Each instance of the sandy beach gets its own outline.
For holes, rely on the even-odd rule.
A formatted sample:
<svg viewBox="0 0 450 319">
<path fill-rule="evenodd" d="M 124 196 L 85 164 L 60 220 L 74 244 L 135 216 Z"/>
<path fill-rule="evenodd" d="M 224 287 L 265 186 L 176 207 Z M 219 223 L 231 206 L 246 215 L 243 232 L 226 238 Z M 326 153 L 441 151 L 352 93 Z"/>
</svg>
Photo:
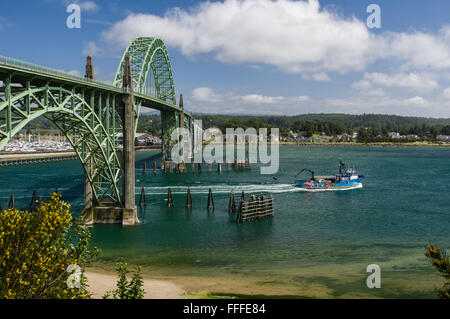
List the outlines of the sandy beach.
<svg viewBox="0 0 450 319">
<path fill-rule="evenodd" d="M 145 299 L 176 299 L 183 298 L 187 293 L 178 285 L 168 281 L 163 280 L 149 279 L 144 276 L 143 281 L 144 281 Z M 91 292 L 94 299 L 101 299 L 104 294 L 108 291 L 110 291 L 116 288 L 117 275 L 114 273 L 99 272 L 95 270 L 85 271 L 88 279 L 88 290 Z"/>
</svg>

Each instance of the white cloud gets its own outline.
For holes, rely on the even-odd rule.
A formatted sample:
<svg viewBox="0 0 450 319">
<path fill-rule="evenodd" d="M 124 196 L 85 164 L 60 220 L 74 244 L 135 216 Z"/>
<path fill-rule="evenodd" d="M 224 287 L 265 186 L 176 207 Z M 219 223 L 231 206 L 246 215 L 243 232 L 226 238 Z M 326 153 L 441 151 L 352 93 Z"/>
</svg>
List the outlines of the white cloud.
<svg viewBox="0 0 450 319">
<path fill-rule="evenodd" d="M 150 14 L 131 14 L 108 30 L 103 36 L 106 41 L 117 43 L 124 47 L 136 36 L 160 36 L 170 46 L 179 48 L 183 54 L 190 56 L 212 52 L 219 61 L 229 63 L 270 64 L 286 72 L 291 72 L 331 70 L 338 71 L 361 69 L 366 65 L 371 52 L 373 37 L 366 27 L 364 23 L 354 18 L 346 19 L 320 8 L 319 2 L 315 0 L 304 1 L 270 0 L 226 0 L 222 2 L 204 2 L 189 11 L 174 7 L 162 17 Z"/>
<path fill-rule="evenodd" d="M 352 83 L 351 87 L 357 89 L 365 90 L 371 88 L 371 86 L 372 86 L 370 82 L 366 80 L 362 80 L 357 82 Z"/>
<path fill-rule="evenodd" d="M 201 88 L 197 88 L 192 91 L 192 97 L 195 101 L 204 102 L 219 102 L 222 98 L 217 94 L 210 88 L 206 87 L 199 87 Z"/>
<path fill-rule="evenodd" d="M 331 81 L 330 77 L 326 73 L 322 72 L 320 73 L 314 73 L 312 76 L 313 80 L 316 81 L 322 82 Z"/>
<path fill-rule="evenodd" d="M 440 70 L 450 68 L 450 37 L 449 26 L 443 26 L 437 34 L 420 32 L 406 33 L 393 33 L 395 32 L 386 33 L 378 43 L 378 53 L 379 57 L 392 57 L 400 60 L 403 64 L 403 68 L 420 68 Z"/>
<path fill-rule="evenodd" d="M 319 82 L 327 82 L 331 81 L 331 79 L 327 73 L 323 72 L 320 72 L 316 73 L 311 73 L 313 74 L 306 73 L 302 74 L 302 78 L 305 80 L 311 80 Z"/>
<path fill-rule="evenodd" d="M 320 7 L 319 0 L 300 1 L 278 0 L 226 0 L 222 2 L 203 2 L 195 7 L 188 9 L 172 8 L 162 16 L 133 13 L 115 24 L 102 35 L 104 40 L 124 48 L 135 36 L 161 36 L 168 46 L 177 47 L 185 56 L 195 56 L 201 54 L 212 54 L 220 61 L 233 64 L 244 63 L 254 65 L 263 64 L 272 65 L 283 71 L 291 73 L 312 73 L 311 78 L 317 81 L 328 81 L 328 75 L 324 72 L 345 72 L 351 70 L 363 70 L 370 64 L 380 59 L 394 59 L 403 69 L 431 69 L 440 70 L 450 68 L 450 26 L 443 26 L 439 32 L 429 33 L 419 31 L 399 32 L 386 32 L 380 35 L 376 35 L 368 30 L 364 22 L 353 17 L 347 18 Z"/>
<path fill-rule="evenodd" d="M 83 11 L 92 12 L 97 12 L 99 10 L 99 6 L 93 1 L 84 1 L 79 3 L 80 6 Z"/>
<path fill-rule="evenodd" d="M 450 99 L 450 87 L 444 90 L 444 96 L 449 99 Z"/>
<path fill-rule="evenodd" d="M 281 96 L 267 96 L 259 94 L 255 94 L 241 95 L 233 93 L 216 93 L 213 89 L 206 87 L 201 87 L 193 90 L 191 95 L 194 107 L 191 111 L 198 112 L 212 113 L 255 114 L 283 114 L 286 110 L 290 110 L 304 106 L 306 102 L 310 102 L 310 98 L 307 96 L 287 97 Z"/>
<path fill-rule="evenodd" d="M 405 88 L 424 91 L 437 89 L 439 85 L 437 81 L 433 79 L 432 75 L 428 74 L 410 73 L 398 73 L 394 74 L 376 73 L 364 73 L 364 80 L 357 82 L 353 83 L 352 88 L 367 89 L 371 87 L 371 83 L 375 85 L 387 87 L 396 87 Z"/>
<path fill-rule="evenodd" d="M 427 116 L 440 117 L 450 117 L 450 100 L 426 99 L 419 95 L 401 98 L 391 96 L 379 88 L 362 92 L 363 94 L 338 98 L 313 99 L 307 96 L 290 97 L 286 96 L 266 96 L 258 94 L 241 95 L 234 93 L 216 93 L 212 88 L 199 88 L 192 91 L 192 95 L 185 97 L 185 105 L 189 111 L 213 114 L 249 114 L 272 115 L 293 115 L 305 113 L 341 113 L 360 114 L 364 113 L 387 114 L 395 114 L 409 116 L 424 116 L 425 112 Z"/>
<path fill-rule="evenodd" d="M 83 52 L 82 50 L 83 55 L 87 56 L 88 55 L 94 56 L 99 55 L 101 51 L 99 47 L 97 46 L 95 42 L 91 41 L 87 42 L 86 41 L 83 45 Z"/>
<path fill-rule="evenodd" d="M 404 104 L 409 105 L 421 106 L 425 106 L 427 103 L 425 99 L 419 96 L 415 96 L 415 97 L 410 98 L 404 101 Z"/>
<path fill-rule="evenodd" d="M 286 98 L 280 96 L 274 97 L 270 96 L 266 96 L 258 94 L 249 94 L 251 95 L 246 95 L 241 97 L 243 101 L 252 103 L 265 104 L 273 104 L 273 103 L 282 101 Z"/>
</svg>

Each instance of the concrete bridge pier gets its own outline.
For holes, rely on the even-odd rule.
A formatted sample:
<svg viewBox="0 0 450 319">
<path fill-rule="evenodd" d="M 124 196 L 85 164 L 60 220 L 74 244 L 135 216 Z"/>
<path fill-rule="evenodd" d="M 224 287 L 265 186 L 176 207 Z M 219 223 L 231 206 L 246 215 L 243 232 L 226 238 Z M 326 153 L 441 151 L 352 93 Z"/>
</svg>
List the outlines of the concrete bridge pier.
<svg viewBox="0 0 450 319">
<path fill-rule="evenodd" d="M 122 225 L 131 225 L 139 223 L 137 215 L 137 208 L 135 204 L 135 137 L 134 139 L 135 130 L 134 94 L 131 73 L 131 66 L 129 56 L 126 57 L 125 65 L 124 88 L 128 88 L 129 91 L 122 95 L 123 109 L 123 175 L 123 202 L 124 208 L 123 207 Z"/>
<path fill-rule="evenodd" d="M 92 202 L 92 186 L 85 181 L 85 207 L 83 211 L 83 218 L 86 224 L 107 223 L 120 223 L 123 225 L 134 225 L 140 222 L 137 216 L 137 208 L 135 202 L 135 114 L 134 95 L 130 59 L 127 55 L 125 62 L 123 84 L 124 92 L 117 101 L 118 107 L 117 109 L 122 119 L 123 127 L 123 143 L 122 162 L 123 176 L 122 199 L 122 207 L 112 206 L 99 206 Z"/>
</svg>

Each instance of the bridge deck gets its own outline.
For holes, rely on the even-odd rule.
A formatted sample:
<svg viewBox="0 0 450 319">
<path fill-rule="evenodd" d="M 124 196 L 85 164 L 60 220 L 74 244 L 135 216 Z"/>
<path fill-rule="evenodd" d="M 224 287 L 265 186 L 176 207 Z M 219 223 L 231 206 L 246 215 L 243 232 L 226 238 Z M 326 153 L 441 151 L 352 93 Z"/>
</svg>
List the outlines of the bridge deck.
<svg viewBox="0 0 450 319">
<path fill-rule="evenodd" d="M 113 85 L 99 81 L 85 78 L 61 71 L 18 60 L 6 57 L 0 56 L 0 80 L 9 74 L 14 73 L 14 78 L 24 82 L 31 79 L 34 81 L 51 82 L 54 86 L 83 88 L 114 94 L 119 94 L 124 92 L 122 88 L 113 86 Z M 163 110 L 181 111 L 181 109 L 177 106 L 149 95 L 137 92 L 134 92 L 136 100 L 141 103 L 141 106 L 162 111 Z M 191 113 L 184 111 L 185 115 L 191 118 Z"/>
</svg>

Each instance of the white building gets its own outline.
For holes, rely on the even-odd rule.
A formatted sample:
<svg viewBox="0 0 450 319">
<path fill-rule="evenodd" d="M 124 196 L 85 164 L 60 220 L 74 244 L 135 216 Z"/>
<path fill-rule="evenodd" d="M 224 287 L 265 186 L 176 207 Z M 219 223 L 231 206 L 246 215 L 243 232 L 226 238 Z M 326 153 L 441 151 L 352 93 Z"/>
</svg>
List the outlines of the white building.
<svg viewBox="0 0 450 319">
<path fill-rule="evenodd" d="M 396 132 L 389 132 L 389 137 L 394 138 L 400 138 L 400 133 Z"/>
<path fill-rule="evenodd" d="M 450 135 L 439 135 L 435 138 L 439 141 L 446 142 L 450 142 Z"/>
</svg>

